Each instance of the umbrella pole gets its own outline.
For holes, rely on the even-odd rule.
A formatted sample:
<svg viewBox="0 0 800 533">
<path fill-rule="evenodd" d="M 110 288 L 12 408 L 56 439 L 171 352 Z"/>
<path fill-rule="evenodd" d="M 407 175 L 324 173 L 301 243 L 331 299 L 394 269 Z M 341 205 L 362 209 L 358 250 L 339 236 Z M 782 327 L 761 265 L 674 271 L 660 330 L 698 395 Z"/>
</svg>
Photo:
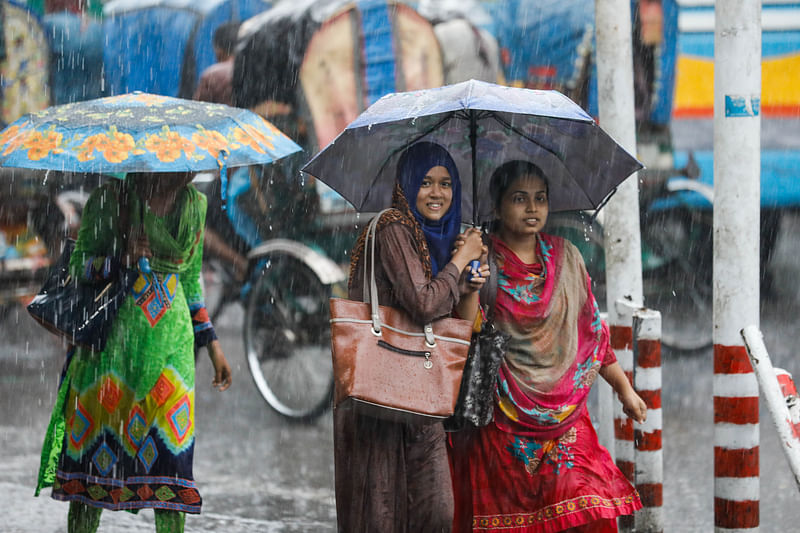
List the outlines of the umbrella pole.
<svg viewBox="0 0 800 533">
<path fill-rule="evenodd" d="M 478 227 L 478 203 L 477 170 L 477 122 L 475 112 L 474 110 L 469 110 L 469 135 L 471 150 L 472 184 L 473 215 L 472 222 L 474 227 Z"/>
</svg>

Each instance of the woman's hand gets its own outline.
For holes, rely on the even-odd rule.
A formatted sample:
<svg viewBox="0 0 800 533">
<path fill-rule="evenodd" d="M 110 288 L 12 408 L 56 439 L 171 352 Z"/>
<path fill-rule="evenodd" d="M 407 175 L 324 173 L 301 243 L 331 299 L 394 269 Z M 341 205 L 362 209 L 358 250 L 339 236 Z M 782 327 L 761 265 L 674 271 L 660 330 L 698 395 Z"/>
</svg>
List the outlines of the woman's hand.
<svg viewBox="0 0 800 533">
<path fill-rule="evenodd" d="M 459 269 L 462 273 L 471 260 L 478 260 L 487 253 L 487 248 L 483 243 L 480 230 L 476 228 L 469 228 L 461 234 L 455 239 L 453 254 L 451 260 Z"/>
<path fill-rule="evenodd" d="M 484 263 L 479 268 L 476 272 L 471 270 L 470 275 L 468 279 L 468 284 L 471 290 L 475 291 L 479 291 L 486 282 L 490 275 L 489 265 Z"/>
<path fill-rule="evenodd" d="M 623 412 L 630 418 L 639 423 L 645 423 L 647 415 L 647 408 L 645 403 L 635 391 L 622 369 L 619 363 L 615 361 L 609 365 L 602 367 L 599 372 L 602 377 L 609 383 L 616 393 L 623 406 Z"/>
<path fill-rule="evenodd" d="M 218 389 L 220 392 L 228 389 L 232 381 L 232 375 L 230 367 L 224 354 L 219 341 L 215 339 L 207 345 L 207 350 L 213 366 L 215 373 L 212 383 L 213 387 Z"/>
<path fill-rule="evenodd" d="M 630 387 L 621 394 L 618 395 L 623 407 L 623 411 L 628 417 L 641 424 L 645 422 L 647 417 L 647 408 L 645 403 L 639 395 L 634 391 L 632 387 Z"/>
</svg>

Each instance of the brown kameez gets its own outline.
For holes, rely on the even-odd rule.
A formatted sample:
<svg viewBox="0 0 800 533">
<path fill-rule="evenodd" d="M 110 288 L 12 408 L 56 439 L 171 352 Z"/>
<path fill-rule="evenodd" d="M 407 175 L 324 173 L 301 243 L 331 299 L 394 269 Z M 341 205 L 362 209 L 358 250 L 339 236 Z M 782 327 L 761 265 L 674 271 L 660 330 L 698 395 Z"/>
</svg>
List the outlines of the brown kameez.
<svg viewBox="0 0 800 533">
<path fill-rule="evenodd" d="M 434 533 L 451 532 L 454 506 L 444 430 L 441 424 L 413 425 L 386 421 L 358 415 L 348 409 L 335 409 L 334 414 L 335 481 L 338 528 L 341 533 Z M 404 309 L 421 324 L 450 314 L 459 299 L 459 273 L 455 264 L 449 263 L 432 280 L 427 277 L 411 229 L 399 223 L 391 223 L 377 231 L 375 274 L 380 304 Z M 363 264 L 354 270 L 349 297 L 355 300 L 362 300 Z"/>
</svg>

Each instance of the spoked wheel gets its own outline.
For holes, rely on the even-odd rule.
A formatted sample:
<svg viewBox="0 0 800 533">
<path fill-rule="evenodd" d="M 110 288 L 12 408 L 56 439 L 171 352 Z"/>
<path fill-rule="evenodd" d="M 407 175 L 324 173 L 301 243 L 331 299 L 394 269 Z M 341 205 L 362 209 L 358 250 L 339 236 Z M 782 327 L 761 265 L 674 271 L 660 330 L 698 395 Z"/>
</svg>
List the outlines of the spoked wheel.
<svg viewBox="0 0 800 533">
<path fill-rule="evenodd" d="M 271 252 L 266 258 L 261 274 L 255 282 L 248 297 L 244 331 L 245 349 L 250 370 L 258 390 L 269 405 L 280 414 L 290 419 L 305 421 L 316 418 L 331 405 L 333 385 L 328 303 L 332 287 L 323 284 L 307 265 L 292 255 L 282 252 Z"/>
<path fill-rule="evenodd" d="M 711 347 L 713 340 L 712 307 L 712 226 L 709 213 L 678 208 L 648 214 L 648 220 L 642 229 L 643 247 L 648 246 L 659 264 L 645 265 L 644 288 L 645 305 L 660 312 L 662 317 L 662 343 L 670 348 L 687 352 L 699 351 Z M 646 249 L 643 261 L 648 260 Z"/>
</svg>

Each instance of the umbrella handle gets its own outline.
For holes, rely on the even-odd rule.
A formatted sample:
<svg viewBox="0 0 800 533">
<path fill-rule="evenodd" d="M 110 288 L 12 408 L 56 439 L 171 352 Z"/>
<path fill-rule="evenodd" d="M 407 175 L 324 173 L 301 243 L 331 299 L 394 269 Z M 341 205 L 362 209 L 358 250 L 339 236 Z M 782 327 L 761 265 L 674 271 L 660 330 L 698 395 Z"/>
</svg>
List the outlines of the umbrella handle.
<svg viewBox="0 0 800 533">
<path fill-rule="evenodd" d="M 469 266 L 473 274 L 477 273 L 480 267 L 480 261 L 476 260 L 472 260 L 471 262 L 470 260 Z"/>
</svg>

